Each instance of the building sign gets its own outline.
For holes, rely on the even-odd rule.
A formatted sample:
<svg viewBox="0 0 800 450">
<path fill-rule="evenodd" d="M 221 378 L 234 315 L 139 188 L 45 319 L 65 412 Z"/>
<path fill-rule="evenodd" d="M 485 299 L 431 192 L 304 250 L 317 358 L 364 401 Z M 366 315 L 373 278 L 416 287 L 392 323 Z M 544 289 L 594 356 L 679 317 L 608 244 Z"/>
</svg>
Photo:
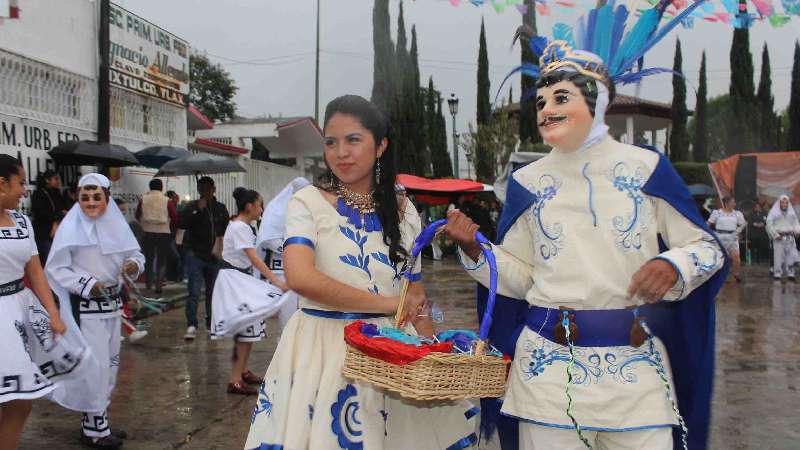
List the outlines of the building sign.
<svg viewBox="0 0 800 450">
<path fill-rule="evenodd" d="M 48 151 L 61 143 L 73 140 L 90 139 L 96 139 L 96 135 L 92 132 L 54 125 L 33 120 L 28 120 L 0 114 L 0 145 L 19 149 Z"/>
<path fill-rule="evenodd" d="M 116 5 L 111 4 L 109 17 L 110 41 L 110 84 L 184 107 L 188 104 L 189 84 L 189 46 L 187 42 L 158 27 L 142 18 Z"/>
</svg>

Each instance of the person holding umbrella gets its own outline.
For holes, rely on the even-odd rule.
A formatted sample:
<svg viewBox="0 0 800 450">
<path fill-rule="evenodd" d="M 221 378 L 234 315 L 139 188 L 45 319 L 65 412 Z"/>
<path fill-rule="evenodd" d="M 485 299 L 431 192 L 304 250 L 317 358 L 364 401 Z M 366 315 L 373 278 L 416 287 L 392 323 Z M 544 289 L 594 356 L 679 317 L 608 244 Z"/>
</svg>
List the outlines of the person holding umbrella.
<svg viewBox="0 0 800 450">
<path fill-rule="evenodd" d="M 61 181 L 59 176 L 54 170 L 47 170 L 40 174 L 37 180 L 37 188 L 32 195 L 31 204 L 34 231 L 37 246 L 41 260 L 46 261 L 48 256 L 56 228 L 68 209 L 60 192 Z"/>
<path fill-rule="evenodd" d="M 179 228 L 185 230 L 182 243 L 186 251 L 185 266 L 187 270 L 189 294 L 186 303 L 185 309 L 187 328 L 184 338 L 189 341 L 195 339 L 197 331 L 197 304 L 200 292 L 200 282 L 205 283 L 205 299 L 206 329 L 211 330 L 212 293 L 220 262 L 222 238 L 229 222 L 230 215 L 225 205 L 215 199 L 216 188 L 212 178 L 205 176 L 197 180 L 197 189 L 201 197 L 197 200 L 189 203 L 182 213 Z"/>
</svg>

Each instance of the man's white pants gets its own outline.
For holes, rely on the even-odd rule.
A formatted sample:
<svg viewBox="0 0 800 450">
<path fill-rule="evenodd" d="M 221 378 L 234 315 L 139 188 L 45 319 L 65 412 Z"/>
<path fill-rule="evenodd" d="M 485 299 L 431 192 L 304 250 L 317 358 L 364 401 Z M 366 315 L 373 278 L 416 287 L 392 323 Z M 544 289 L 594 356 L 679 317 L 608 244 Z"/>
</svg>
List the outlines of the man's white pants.
<svg viewBox="0 0 800 450">
<path fill-rule="evenodd" d="M 80 327 L 94 355 L 100 363 L 101 369 L 98 374 L 98 379 L 92 381 L 96 388 L 92 394 L 98 396 L 99 403 L 110 404 L 111 395 L 115 385 L 120 361 L 121 318 L 117 316 L 108 318 L 87 318 L 83 316 Z M 108 436 L 111 432 L 106 410 L 83 413 L 82 424 L 83 433 L 87 436 L 98 438 Z"/>
<path fill-rule="evenodd" d="M 773 274 L 774 278 L 780 278 L 784 272 L 790 277 L 796 276 L 794 267 L 796 251 L 795 240 L 790 238 L 781 238 L 773 240 L 774 259 Z"/>
<path fill-rule="evenodd" d="M 583 436 L 588 440 L 594 449 L 601 450 L 673 450 L 672 428 L 655 428 L 644 430 L 617 432 L 582 431 Z M 520 422 L 519 427 L 519 437 L 520 449 L 525 450 L 585 450 L 586 448 L 575 430 L 550 427 Z"/>
</svg>

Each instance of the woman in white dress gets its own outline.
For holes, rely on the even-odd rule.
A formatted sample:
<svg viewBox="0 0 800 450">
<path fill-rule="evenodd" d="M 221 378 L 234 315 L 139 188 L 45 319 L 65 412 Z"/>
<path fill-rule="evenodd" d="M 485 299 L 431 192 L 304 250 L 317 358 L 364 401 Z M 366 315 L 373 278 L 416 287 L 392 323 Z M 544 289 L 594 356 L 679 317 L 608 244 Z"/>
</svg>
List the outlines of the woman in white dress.
<svg viewBox="0 0 800 450">
<path fill-rule="evenodd" d="M 467 448 L 475 444 L 474 422 L 477 411 L 468 402 L 426 403 L 408 401 L 364 383 L 351 381 L 341 376 L 346 350 L 343 334 L 344 327 L 356 319 L 382 326 L 392 326 L 392 317 L 397 310 L 403 275 L 412 280 L 408 298 L 407 318 L 415 318 L 424 309 L 425 295 L 420 280 L 420 266 L 407 268 L 408 254 L 421 227 L 419 217 L 411 202 L 399 200 L 394 191 L 396 174 L 395 156 L 387 138 L 388 123 L 378 108 L 361 97 L 350 95 L 335 99 L 327 105 L 324 124 L 324 156 L 329 172 L 321 187 L 311 186 L 299 190 L 289 202 L 284 249 L 285 273 L 289 287 L 300 295 L 300 308 L 287 323 L 266 374 L 252 418 L 246 449 L 322 450 L 347 449 L 408 449 L 435 450 Z"/>
<path fill-rule="evenodd" d="M 795 239 L 800 233 L 800 223 L 788 196 L 783 194 L 772 206 L 767 217 L 766 228 L 769 236 L 772 241 L 774 263 L 772 273 L 774 280 L 781 280 L 784 272 L 790 281 L 796 281 L 794 266 L 799 259 Z"/>
<path fill-rule="evenodd" d="M 260 217 L 263 211 L 263 201 L 259 194 L 255 191 L 239 187 L 233 193 L 239 213 L 229 224 L 224 235 L 222 255 L 223 263 L 215 282 L 212 307 L 212 339 L 220 339 L 227 336 L 233 337 L 235 343 L 232 367 L 227 388 L 227 393 L 246 395 L 256 395 L 259 391 L 247 385 L 252 384 L 257 385 L 264 381 L 247 368 L 250 353 L 254 342 L 260 341 L 265 335 L 265 326 L 264 317 L 276 311 L 280 307 L 283 291 L 287 287 L 266 265 L 256 252 L 256 235 L 250 225 L 253 221 Z M 270 282 L 272 286 L 251 276 L 254 267 Z"/>
<path fill-rule="evenodd" d="M 42 355 L 47 357 L 54 341 L 54 334 L 63 335 L 66 330 L 48 285 L 39 259 L 32 226 L 28 217 L 16 211 L 20 200 L 26 191 L 25 181 L 26 175 L 21 163 L 10 155 L 0 155 L 0 272 L 0 341 L 3 347 L 0 357 L 0 449 L 15 449 L 22 433 L 25 422 L 32 409 L 32 399 L 43 397 L 56 387 L 49 378 L 73 368 L 41 360 Z M 23 277 L 27 277 L 31 288 L 24 287 Z"/>
<path fill-rule="evenodd" d="M 726 197 L 722 199 L 723 208 L 714 210 L 708 220 L 708 224 L 715 232 L 733 262 L 732 275 L 737 282 L 741 282 L 740 271 L 740 267 L 739 236 L 744 229 L 747 223 L 742 213 L 736 209 L 736 200 L 732 197 Z"/>
</svg>

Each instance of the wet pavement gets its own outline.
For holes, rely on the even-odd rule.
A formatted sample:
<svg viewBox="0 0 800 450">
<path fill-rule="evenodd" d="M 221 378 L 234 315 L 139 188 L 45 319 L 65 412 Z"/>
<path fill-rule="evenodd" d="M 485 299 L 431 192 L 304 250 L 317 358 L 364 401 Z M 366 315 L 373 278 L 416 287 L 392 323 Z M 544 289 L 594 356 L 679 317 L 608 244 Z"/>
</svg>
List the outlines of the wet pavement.
<svg viewBox="0 0 800 450">
<path fill-rule="evenodd" d="M 744 284 L 727 283 L 717 301 L 717 361 L 711 449 L 800 449 L 800 380 L 800 284 L 776 283 L 769 278 L 766 266 L 747 267 Z M 137 344 L 124 341 L 119 378 L 109 413 L 112 428 L 124 429 L 130 436 L 123 448 L 132 450 L 171 449 L 241 449 L 248 431 L 255 398 L 225 394 L 232 349 L 232 341 L 210 341 L 202 330 L 194 342 L 184 342 L 185 323 L 183 308 L 179 307 L 149 320 L 149 335 Z M 425 261 L 424 274 L 429 297 L 437 302 L 445 314 L 444 328 L 467 327 L 477 329 L 472 300 L 474 286 L 453 261 L 435 262 Z M 80 414 L 65 410 L 47 401 L 38 400 L 19 447 L 26 450 L 83 449 L 79 441 Z M 277 321 L 268 320 L 268 339 L 255 344 L 250 361 L 254 372 L 263 373 L 277 343 Z M 488 444 L 481 448 L 496 449 L 496 445 Z"/>
</svg>

